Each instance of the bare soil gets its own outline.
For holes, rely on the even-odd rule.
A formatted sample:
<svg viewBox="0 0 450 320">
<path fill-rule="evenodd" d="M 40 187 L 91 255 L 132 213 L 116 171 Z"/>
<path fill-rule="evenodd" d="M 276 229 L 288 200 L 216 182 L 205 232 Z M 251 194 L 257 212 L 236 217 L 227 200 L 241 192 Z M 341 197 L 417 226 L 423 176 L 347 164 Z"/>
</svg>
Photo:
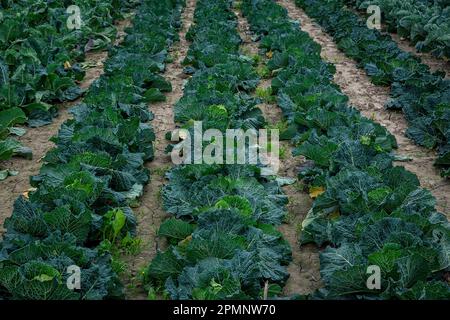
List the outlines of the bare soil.
<svg viewBox="0 0 450 320">
<path fill-rule="evenodd" d="M 127 299 L 138 300 L 146 299 L 147 295 L 141 283 L 141 276 L 144 269 L 155 256 L 158 250 L 164 249 L 166 244 L 158 238 L 157 232 L 161 223 L 170 216 L 162 209 L 161 189 L 166 181 L 165 176 L 166 171 L 172 167 L 172 162 L 170 156 L 164 152 L 168 142 L 165 138 L 165 133 L 173 131 L 176 127 L 174 121 L 173 106 L 183 95 L 183 89 L 186 77 L 183 72 L 182 62 L 187 52 L 189 45 L 184 37 L 192 24 L 196 1 L 188 0 L 182 16 L 182 28 L 179 33 L 180 39 L 169 51 L 174 60 L 172 63 L 167 64 L 164 76 L 172 85 L 173 91 L 166 94 L 167 101 L 149 105 L 150 110 L 154 113 L 155 117 L 151 124 L 155 131 L 156 138 L 154 146 L 155 150 L 155 159 L 147 165 L 151 172 L 151 182 L 145 187 L 143 196 L 140 200 L 140 206 L 134 209 L 138 222 L 137 237 L 141 239 L 143 247 L 140 253 L 134 256 L 123 257 L 129 268 L 122 278 L 126 286 Z"/>
<path fill-rule="evenodd" d="M 18 171 L 18 176 L 9 177 L 5 180 L 0 182 L 0 197 L 2 204 L 0 211 L 0 238 L 4 231 L 3 226 L 4 220 L 11 215 L 14 202 L 18 196 L 26 192 L 30 189 L 29 178 L 39 173 L 39 170 L 42 165 L 41 160 L 46 153 L 56 145 L 48 140 L 52 137 L 55 136 L 63 123 L 70 118 L 69 110 L 71 106 L 78 104 L 83 99 L 81 98 L 74 101 L 60 104 L 57 105 L 59 114 L 50 125 L 37 128 L 27 128 L 26 134 L 16 139 L 24 145 L 32 149 L 33 153 L 33 159 L 31 160 L 15 157 L 9 160 L 0 162 L 0 167 Z M 107 51 L 99 52 L 87 52 L 84 64 L 91 67 L 86 70 L 85 78 L 78 84 L 82 89 L 86 89 L 97 79 L 103 74 L 103 63 L 106 59 L 108 55 Z M 116 25 L 118 32 L 115 44 L 119 44 L 123 40 L 124 34 L 124 29 L 131 24 L 130 19 L 117 21 Z"/>
<path fill-rule="evenodd" d="M 313 292 L 322 286 L 320 279 L 318 249 L 314 246 L 310 245 L 300 247 L 298 240 L 300 228 L 302 222 L 312 205 L 312 201 L 308 194 L 304 191 L 298 180 L 295 184 L 283 187 L 284 193 L 288 196 L 289 202 L 287 206 L 288 213 L 284 223 L 278 229 L 291 246 L 293 259 L 287 268 L 290 276 L 286 284 L 283 289 L 283 296 L 289 296 L 296 294 L 308 294 Z M 292 145 L 286 141 L 282 141 L 280 147 L 284 151 L 280 157 L 280 168 L 278 175 L 282 177 L 287 177 L 297 179 L 297 175 L 299 168 L 306 160 L 302 157 L 293 157 L 291 151 Z M 257 54 L 259 50 L 257 42 L 252 41 L 252 35 L 247 20 L 243 17 L 241 12 L 236 11 L 238 18 L 240 36 L 244 41 L 241 48 L 244 54 Z M 283 117 L 281 109 L 274 103 L 263 103 L 258 106 L 262 111 L 266 119 L 270 126 L 274 126 L 282 121 Z M 263 79 L 258 87 L 263 88 L 268 88 L 271 84 L 271 79 Z M 266 58 L 262 57 L 266 62 Z"/>
<path fill-rule="evenodd" d="M 291 18 L 301 22 L 301 29 L 306 32 L 318 43 L 322 46 L 322 58 L 335 65 L 337 70 L 334 80 L 350 99 L 350 103 L 365 116 L 372 119 L 387 128 L 396 138 L 399 145 L 397 153 L 412 158 L 410 162 L 400 162 L 396 164 L 404 167 L 417 175 L 423 187 L 429 189 L 437 199 L 437 209 L 443 212 L 450 218 L 450 182 L 442 178 L 438 169 L 432 165 L 437 156 L 435 151 L 425 149 L 417 145 L 404 135 L 408 124 L 402 113 L 389 111 L 383 107 L 389 98 L 389 88 L 373 85 L 364 71 L 357 68 L 355 61 L 347 57 L 339 50 L 331 37 L 323 31 L 320 26 L 310 19 L 301 8 L 297 7 L 293 0 L 280 0 L 279 3 L 287 9 Z"/>
</svg>

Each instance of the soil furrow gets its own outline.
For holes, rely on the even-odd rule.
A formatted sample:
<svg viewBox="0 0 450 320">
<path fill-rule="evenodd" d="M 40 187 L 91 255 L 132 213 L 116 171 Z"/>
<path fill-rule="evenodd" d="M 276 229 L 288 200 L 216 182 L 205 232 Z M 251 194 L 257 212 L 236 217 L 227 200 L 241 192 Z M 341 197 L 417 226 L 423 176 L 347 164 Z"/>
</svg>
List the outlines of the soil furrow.
<svg viewBox="0 0 450 320">
<path fill-rule="evenodd" d="M 283 295 L 287 296 L 297 294 L 310 294 L 321 286 L 319 268 L 318 249 L 313 245 L 309 245 L 300 247 L 298 241 L 299 228 L 302 222 L 312 205 L 312 201 L 307 193 L 303 191 L 301 185 L 297 182 L 295 184 L 283 187 L 283 191 L 288 196 L 289 202 L 287 206 L 288 214 L 284 224 L 279 227 L 279 231 L 283 234 L 284 239 L 288 241 L 292 249 L 292 262 L 288 265 L 287 270 L 290 276 L 283 290 Z M 291 151 L 292 145 L 286 141 L 280 142 L 280 169 L 278 173 L 279 176 L 297 179 L 297 175 L 298 169 L 305 160 L 303 157 L 293 157 Z M 246 18 L 242 16 L 242 12 L 236 10 L 235 12 L 238 17 L 238 30 L 243 41 L 241 49 L 244 54 L 258 54 L 259 50 L 257 42 L 252 41 L 252 33 Z M 283 121 L 283 117 L 281 109 L 275 103 L 265 102 L 258 105 L 268 123 L 270 128 L 274 128 Z M 258 88 L 266 89 L 271 86 L 271 79 L 263 79 Z M 264 62 L 266 61 L 265 57 L 262 57 Z"/>
<path fill-rule="evenodd" d="M 127 273 L 124 280 L 127 292 L 127 299 L 146 299 L 147 295 L 140 287 L 140 275 L 142 271 L 154 257 L 164 244 L 160 244 L 157 234 L 160 225 L 169 215 L 162 209 L 161 189 L 165 182 L 165 172 L 172 167 L 171 156 L 165 153 L 167 142 L 165 134 L 174 130 L 176 126 L 174 121 L 173 106 L 183 95 L 183 88 L 186 80 L 182 63 L 186 55 L 189 45 L 185 38 L 187 32 L 192 24 L 196 1 L 188 0 L 181 17 L 182 27 L 179 33 L 180 41 L 169 50 L 174 62 L 167 63 L 164 77 L 172 84 L 172 91 L 166 94 L 166 101 L 154 104 L 149 106 L 155 117 L 151 123 L 156 135 L 154 146 L 155 155 L 154 160 L 146 165 L 151 170 L 151 181 L 144 189 L 144 194 L 140 201 L 140 206 L 134 209 L 138 222 L 137 237 L 141 239 L 142 245 L 142 251 L 134 256 L 123 257 L 128 267 Z"/>
<path fill-rule="evenodd" d="M 408 124 L 402 113 L 389 111 L 383 107 L 389 98 L 389 88 L 373 85 L 364 71 L 357 68 L 356 62 L 346 56 L 337 47 L 332 38 L 310 19 L 302 9 L 296 6 L 293 0 L 280 0 L 279 4 L 286 8 L 291 18 L 301 22 L 301 29 L 306 32 L 318 43 L 322 46 L 322 58 L 335 65 L 337 70 L 334 81 L 350 99 L 350 103 L 365 116 L 376 121 L 388 129 L 396 138 L 399 146 L 397 154 L 408 157 L 412 161 L 404 162 L 398 162 L 397 164 L 416 174 L 421 182 L 422 187 L 429 189 L 437 199 L 437 209 L 443 212 L 450 218 L 450 183 L 441 177 L 438 169 L 432 165 L 437 157 L 436 152 L 416 145 L 404 135 Z"/>
<path fill-rule="evenodd" d="M 33 159 L 29 160 L 16 157 L 9 160 L 0 162 L 0 167 L 18 171 L 18 175 L 10 177 L 0 183 L 0 199 L 2 199 L 2 207 L 0 211 L 0 237 L 4 233 L 3 224 L 5 219 L 11 215 L 14 203 L 18 196 L 29 190 L 30 186 L 29 181 L 29 177 L 38 174 L 41 166 L 42 166 L 41 159 L 48 151 L 54 147 L 54 143 L 48 140 L 52 137 L 55 136 L 63 123 L 71 117 L 69 111 L 70 107 L 82 102 L 82 97 L 72 102 L 62 103 L 58 105 L 58 117 L 50 124 L 46 126 L 35 128 L 27 128 L 26 134 L 21 137 L 17 138 L 23 145 L 32 149 L 33 153 Z M 83 64 L 90 67 L 86 70 L 86 74 L 84 79 L 78 84 L 82 89 L 86 89 L 97 79 L 103 74 L 103 63 L 108 57 L 107 50 L 99 52 L 87 52 L 85 60 Z M 125 35 L 124 31 L 131 23 L 131 18 L 117 22 L 116 27 L 118 31 L 117 38 L 114 45 L 118 45 L 123 39 Z"/>
</svg>

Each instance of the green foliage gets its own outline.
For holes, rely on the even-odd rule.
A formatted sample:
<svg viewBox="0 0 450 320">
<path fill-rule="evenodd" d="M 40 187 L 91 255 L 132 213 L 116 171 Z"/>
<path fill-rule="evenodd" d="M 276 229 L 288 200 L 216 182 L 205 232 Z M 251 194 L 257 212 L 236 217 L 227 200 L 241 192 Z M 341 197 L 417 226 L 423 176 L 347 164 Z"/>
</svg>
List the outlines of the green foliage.
<svg viewBox="0 0 450 320">
<path fill-rule="evenodd" d="M 149 173 L 143 162 L 153 157 L 153 142 L 155 138 L 152 128 L 148 122 L 154 118 L 147 108 L 148 97 L 144 94 L 153 88 L 162 92 L 171 89 L 159 74 L 165 67 L 159 68 L 165 59 L 168 45 L 176 39 L 177 22 L 181 14 L 181 1 L 168 1 L 156 2 L 147 0 L 142 2 L 122 45 L 111 50 L 105 74 L 91 86 L 83 103 L 76 106 L 71 110 L 73 118 L 62 125 L 57 136 L 53 140 L 57 147 L 48 152 L 38 175 L 31 178 L 31 185 L 37 189 L 29 193 L 28 199 L 21 197 L 16 201 L 12 215 L 5 222 L 6 232 L 0 245 L 0 299 L 110 299 L 123 298 L 123 289 L 116 274 L 125 271 L 126 265 L 119 258 L 119 252 L 135 252 L 139 251 L 140 241 L 134 238 L 136 219 L 129 204 L 142 194 L 143 186 L 149 181 Z M 66 268 L 74 265 L 81 268 L 81 290 L 69 290 L 65 282 L 70 275 Z M 17 122 L 21 118 L 18 112 L 18 117 L 0 118 L 1 123 Z M 118 76 L 110 71 L 120 63 L 123 68 Z M 103 14 L 110 14 L 105 2 Z M 134 57 L 130 60 L 124 59 L 130 54 Z"/>
<path fill-rule="evenodd" d="M 161 225 L 158 235 L 169 239 L 169 249 L 158 253 L 146 270 L 145 281 L 150 288 L 163 288 L 166 295 L 172 299 L 261 299 L 265 281 L 282 286 L 288 278 L 286 267 L 291 258 L 290 247 L 274 229 L 283 221 L 286 211 L 284 207 L 287 201 L 276 181 L 269 181 L 260 175 L 260 167 L 247 165 L 187 165 L 175 167 L 167 173 L 168 184 L 164 186 L 162 193 L 164 209 L 174 216 Z M 192 43 L 185 63 L 195 68 L 185 70 L 194 73 L 184 88 L 184 95 L 175 106 L 175 119 L 188 129 L 194 120 L 203 120 L 203 128 L 217 128 L 224 131 L 229 128 L 255 129 L 262 128 L 265 122 L 261 112 L 256 106 L 258 99 L 250 98 L 249 94 L 257 87 L 259 80 L 252 63 L 248 58 L 239 55 L 240 38 L 237 32 L 237 21 L 229 0 L 198 0 L 195 13 L 194 24 L 189 31 L 187 37 Z M 272 286 L 271 296 L 276 296 L 281 292 Z M 155 297 L 154 289 L 150 293 L 151 298 Z"/>
<path fill-rule="evenodd" d="M 366 21 L 344 6 L 344 0 L 297 0 L 296 3 L 300 6 L 332 35 L 339 48 L 349 56 L 357 61 L 359 67 L 364 69 L 375 84 L 390 86 L 392 99 L 387 103 L 386 108 L 402 110 L 409 123 L 406 135 L 418 144 L 427 148 L 437 148 L 439 156 L 435 164 L 442 168 L 444 177 L 448 175 L 449 164 L 447 160 L 450 147 L 450 104 L 450 82 L 442 72 L 432 73 L 427 65 L 421 63 L 420 59 L 398 48 L 397 44 L 388 36 L 367 27 Z M 448 50 L 448 8 L 444 10 L 437 5 L 431 11 L 435 13 L 430 18 L 430 12 L 425 9 L 429 7 L 425 3 L 411 12 L 411 3 L 416 1 L 390 1 L 365 1 L 360 5 L 364 6 L 370 3 L 380 3 L 382 7 L 389 3 L 390 8 L 400 15 L 405 15 L 400 21 L 408 28 L 412 28 L 417 38 L 426 37 L 430 40 L 419 41 L 419 47 L 424 47 L 429 42 L 433 46 L 439 43 L 436 53 Z M 425 26 L 421 25 L 422 18 L 431 21 Z M 388 10 L 382 10 L 388 17 L 393 13 Z M 421 27 L 426 28 L 426 32 L 420 32 Z M 401 10 L 402 5 L 410 10 Z"/>
<path fill-rule="evenodd" d="M 275 98 L 273 95 L 272 88 L 270 87 L 266 88 L 258 87 L 256 90 L 255 95 L 266 103 L 270 103 L 268 104 L 275 102 Z"/>
<path fill-rule="evenodd" d="M 259 65 L 256 70 L 257 73 L 260 78 L 266 79 L 270 77 L 271 76 L 271 72 L 269 68 L 265 65 Z"/>
<path fill-rule="evenodd" d="M 130 233 L 126 233 L 128 234 L 120 240 L 119 247 L 124 254 L 129 255 L 135 255 L 139 254 L 142 250 L 143 242 L 142 244 L 142 239 L 135 237 L 133 237 Z"/>
<path fill-rule="evenodd" d="M 242 299 L 259 298 L 259 294 L 262 289 L 260 279 L 268 279 L 272 282 L 284 283 L 288 276 L 284 266 L 279 265 L 280 261 L 284 264 L 290 260 L 290 252 L 289 248 L 279 235 L 275 236 L 267 234 L 262 230 L 251 226 L 256 221 L 247 220 L 237 209 L 211 209 L 202 213 L 198 218 L 198 225 L 188 241 L 181 242 L 163 253 L 159 253 L 147 270 L 148 279 L 165 282 L 165 287 L 172 299 L 216 299 L 237 298 Z"/>
<path fill-rule="evenodd" d="M 53 103 L 76 100 L 83 92 L 76 83 L 84 77 L 85 73 L 80 64 L 85 58 L 86 53 L 93 50 L 104 49 L 114 41 L 116 36 L 114 21 L 122 17 L 121 12 L 131 5 L 127 1 L 103 0 L 88 1 L 84 0 L 77 0 L 70 4 L 79 6 L 82 17 L 82 25 L 80 29 L 69 30 L 67 22 L 71 19 L 71 13 L 67 12 L 67 2 L 60 0 L 50 2 L 41 0 L 37 1 L 22 0 L 20 1 L 4 1 L 0 6 L 2 14 L 0 28 L 0 143 L 4 143 L 6 136 L 6 129 L 14 124 L 27 122 L 30 127 L 37 127 L 51 123 L 53 118 L 58 113 Z M 6 159 L 14 155 L 14 150 L 2 153 L 1 158 Z"/>
<path fill-rule="evenodd" d="M 415 45 L 417 50 L 421 52 L 431 52 L 434 56 L 450 58 L 450 14 L 449 7 L 444 5 L 438 1 L 430 0 L 426 1 L 412 0 L 345 0 L 346 3 L 358 9 L 365 10 L 371 5 L 376 5 L 380 7 L 384 18 L 383 22 L 387 25 L 389 31 L 398 33 L 402 37 L 407 38 Z"/>
<path fill-rule="evenodd" d="M 436 201 L 429 191 L 422 189 L 416 176 L 402 167 L 394 167 L 392 152 L 397 146 L 394 137 L 378 124 L 363 117 L 348 105 L 348 99 L 332 81 L 335 69 L 321 59 L 319 46 L 305 33 L 299 30 L 298 25 L 290 21 L 286 11 L 280 5 L 268 0 L 244 0 L 243 11 L 250 23 L 252 30 L 262 37 L 260 46 L 274 55 L 267 64 L 278 71 L 272 85 L 293 137 L 298 146 L 293 153 L 304 156 L 310 161 L 300 171 L 299 178 L 312 187 L 320 188 L 325 191 L 317 197 L 301 228 L 300 240 L 302 244 L 313 242 L 326 248 L 320 253 L 321 276 L 325 286 L 309 297 L 313 299 L 448 299 L 450 288 L 444 279 L 449 266 L 450 225 L 444 215 L 435 210 Z M 361 43 L 348 45 L 349 50 L 367 46 L 367 58 L 377 57 L 378 50 L 394 50 L 391 46 L 375 43 L 376 39 L 359 25 L 359 29 L 354 29 L 353 18 L 332 0 L 324 1 L 307 0 L 297 2 L 303 6 L 328 29 L 336 31 L 338 39 L 351 31 L 351 37 L 361 37 Z M 370 290 L 367 286 L 367 267 L 375 264 L 381 268 L 381 290 Z M 365 59 L 366 55 L 361 52 L 354 52 L 361 59 Z"/>
<path fill-rule="evenodd" d="M 195 226 L 189 223 L 175 218 L 171 218 L 163 222 L 160 227 L 158 232 L 158 236 L 162 237 L 166 237 L 169 241 L 175 244 L 185 239 L 193 233 Z"/>
<path fill-rule="evenodd" d="M 12 234 L 8 234 L 2 244 L 2 258 L 0 276 L 0 292 L 3 298 L 15 299 L 38 300 L 88 299 L 93 300 L 102 299 L 107 296 L 111 298 L 123 298 L 118 278 L 111 269 L 109 254 L 99 254 L 98 251 L 78 246 L 74 237 L 68 234 L 55 233 L 34 243 L 27 243 L 25 235 L 14 240 L 9 238 Z M 81 268 L 81 290 L 69 290 L 66 283 L 71 274 L 67 268 L 74 265 Z"/>
<path fill-rule="evenodd" d="M 212 207 L 233 208 L 239 209 L 243 216 L 247 216 L 251 213 L 252 218 L 260 223 L 280 224 L 285 213 L 284 206 L 287 202 L 287 198 L 282 193 L 275 181 L 267 182 L 261 177 L 257 168 L 252 166 L 232 165 L 213 166 L 205 165 L 188 165 L 175 168 L 168 174 L 170 183 L 163 188 L 163 205 L 165 210 L 179 217 L 185 217 L 194 218 L 202 214 L 202 212 Z"/>
<path fill-rule="evenodd" d="M 116 210 L 111 210 L 107 212 L 104 216 L 104 221 L 102 229 L 103 239 L 110 240 L 113 244 L 117 238 L 120 234 L 126 223 L 126 216 L 123 211 L 119 209 L 114 209 Z"/>
</svg>

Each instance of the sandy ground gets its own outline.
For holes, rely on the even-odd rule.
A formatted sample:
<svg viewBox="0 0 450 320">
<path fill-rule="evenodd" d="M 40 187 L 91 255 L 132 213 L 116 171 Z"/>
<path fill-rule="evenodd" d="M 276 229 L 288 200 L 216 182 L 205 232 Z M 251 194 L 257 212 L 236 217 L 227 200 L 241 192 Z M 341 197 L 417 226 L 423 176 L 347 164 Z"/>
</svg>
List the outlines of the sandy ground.
<svg viewBox="0 0 450 320">
<path fill-rule="evenodd" d="M 282 0 L 277 1 L 287 9 L 291 18 L 300 21 L 302 30 L 308 33 L 318 43 L 322 46 L 322 56 L 324 60 L 335 64 L 337 71 L 334 81 L 340 86 L 342 90 L 350 99 L 352 105 L 361 111 L 363 115 L 374 120 L 386 127 L 396 138 L 399 145 L 398 154 L 410 157 L 413 161 L 397 163 L 417 175 L 423 187 L 429 189 L 437 199 L 437 208 L 450 218 L 450 183 L 441 177 L 439 171 L 432 165 L 437 156 L 435 151 L 431 151 L 416 145 L 404 135 L 408 124 L 402 113 L 384 110 L 384 106 L 389 97 L 389 88 L 373 85 L 364 71 L 357 68 L 356 63 L 339 50 L 331 37 L 327 34 L 314 22 L 291 0 Z"/>
<path fill-rule="evenodd" d="M 283 289 L 283 295 L 288 296 L 296 294 L 309 294 L 321 287 L 319 267 L 318 249 L 314 246 L 306 246 L 300 247 L 298 242 L 299 228 L 302 222 L 312 205 L 312 201 L 307 193 L 298 189 L 299 184 L 282 187 L 288 197 L 289 201 L 287 208 L 288 214 L 284 224 L 279 227 L 280 231 L 291 246 L 293 261 L 288 265 L 287 270 L 290 276 L 286 284 Z M 284 155 L 280 160 L 280 165 L 279 176 L 293 178 L 297 179 L 297 175 L 299 168 L 305 160 L 303 157 L 293 157 L 291 151 L 292 148 L 289 142 L 283 141 L 280 146 L 285 150 Z M 239 32 L 244 41 L 242 48 L 243 53 L 250 54 L 258 54 L 258 43 L 251 40 L 252 36 L 247 20 L 242 16 L 241 12 L 236 12 L 239 19 Z M 275 103 L 264 103 L 259 106 L 269 124 L 272 125 L 279 123 L 283 118 L 281 110 Z M 260 87 L 265 88 L 270 87 L 271 79 L 261 80 Z"/>
<path fill-rule="evenodd" d="M 151 182 L 145 187 L 143 196 L 140 201 L 140 206 L 134 210 L 138 220 L 137 237 L 141 239 L 143 246 L 142 251 L 136 256 L 123 257 L 129 269 L 122 277 L 126 288 L 127 299 L 146 299 L 147 295 L 140 284 L 140 274 L 143 270 L 152 260 L 159 249 L 164 249 L 165 243 L 157 237 L 157 232 L 161 223 L 170 216 L 162 208 L 162 203 L 160 191 L 166 181 L 165 173 L 172 165 L 171 157 L 164 152 L 168 142 L 165 138 L 165 133 L 175 129 L 173 106 L 183 95 L 183 87 L 186 77 L 183 73 L 182 61 L 186 55 L 189 45 L 185 38 L 186 33 L 189 29 L 192 23 L 196 0 L 188 0 L 182 16 L 183 27 L 179 34 L 181 40 L 171 48 L 170 53 L 174 59 L 173 63 L 166 64 L 165 78 L 172 83 L 173 91 L 166 94 L 167 101 L 149 105 L 150 110 L 155 114 L 155 118 L 151 123 L 156 133 L 155 150 L 155 159 L 146 166 L 151 170 Z"/>
<path fill-rule="evenodd" d="M 42 166 L 41 159 L 48 151 L 54 147 L 54 143 L 50 142 L 49 139 L 56 135 L 63 122 L 70 118 L 69 108 L 82 100 L 82 98 L 75 101 L 58 105 L 59 117 L 55 118 L 52 124 L 42 127 L 36 128 L 28 128 L 25 135 L 17 139 L 24 145 L 31 148 L 33 152 L 33 159 L 29 160 L 18 158 L 13 158 L 7 161 L 0 162 L 0 167 L 18 171 L 18 175 L 13 177 L 9 177 L 5 180 L 0 182 L 0 197 L 2 204 L 0 211 L 0 236 L 4 233 L 3 224 L 4 220 L 11 215 L 14 202 L 20 194 L 24 193 L 30 188 L 29 181 L 30 176 L 38 174 L 41 166 Z M 81 88 L 86 89 L 97 79 L 103 74 L 103 63 L 106 59 L 108 55 L 107 51 L 91 52 L 86 54 L 85 64 L 91 66 L 86 72 L 85 78 L 78 84 Z M 130 18 L 122 21 L 118 21 L 116 25 L 118 32 L 115 44 L 119 44 L 122 40 L 124 36 L 124 29 L 130 25 Z"/>
</svg>

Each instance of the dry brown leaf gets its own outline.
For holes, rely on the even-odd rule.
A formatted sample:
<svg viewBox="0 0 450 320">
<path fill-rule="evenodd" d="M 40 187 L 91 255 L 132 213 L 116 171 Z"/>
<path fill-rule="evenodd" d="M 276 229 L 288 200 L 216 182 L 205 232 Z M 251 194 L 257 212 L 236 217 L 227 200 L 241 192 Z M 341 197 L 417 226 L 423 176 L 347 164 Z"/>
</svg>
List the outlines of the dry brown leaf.
<svg viewBox="0 0 450 320">
<path fill-rule="evenodd" d="M 183 240 L 179 242 L 179 245 L 182 246 L 186 245 L 190 242 L 192 241 L 192 235 L 190 235 Z"/>
<path fill-rule="evenodd" d="M 32 192 L 36 191 L 38 189 L 36 188 L 29 188 L 29 189 L 21 194 L 27 199 L 29 199 L 29 193 Z"/>
<path fill-rule="evenodd" d="M 314 199 L 316 198 L 325 192 L 325 188 L 323 187 L 311 187 L 309 191 L 309 194 L 312 199 Z"/>
<path fill-rule="evenodd" d="M 340 213 L 339 210 L 337 210 L 335 211 L 329 215 L 329 218 L 333 220 L 334 220 L 340 217 Z"/>
</svg>

